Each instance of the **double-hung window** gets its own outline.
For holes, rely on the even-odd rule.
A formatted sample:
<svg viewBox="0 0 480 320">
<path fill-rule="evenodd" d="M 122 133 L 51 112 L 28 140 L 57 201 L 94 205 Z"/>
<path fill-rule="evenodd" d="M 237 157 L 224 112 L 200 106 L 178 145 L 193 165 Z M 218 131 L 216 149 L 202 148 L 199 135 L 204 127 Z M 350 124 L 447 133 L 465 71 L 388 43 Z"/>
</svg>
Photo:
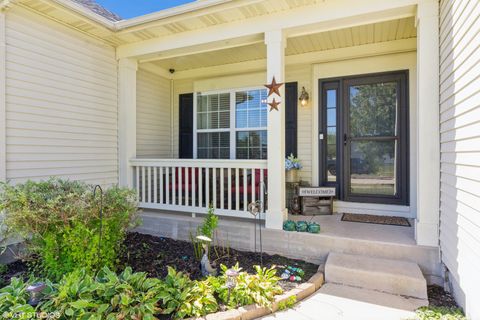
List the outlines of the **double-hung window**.
<svg viewBox="0 0 480 320">
<path fill-rule="evenodd" d="M 219 93 L 196 93 L 196 103 L 196 157 L 200 159 L 267 159 L 267 91 L 263 89 L 249 89 L 245 90 L 232 90 Z"/>
</svg>

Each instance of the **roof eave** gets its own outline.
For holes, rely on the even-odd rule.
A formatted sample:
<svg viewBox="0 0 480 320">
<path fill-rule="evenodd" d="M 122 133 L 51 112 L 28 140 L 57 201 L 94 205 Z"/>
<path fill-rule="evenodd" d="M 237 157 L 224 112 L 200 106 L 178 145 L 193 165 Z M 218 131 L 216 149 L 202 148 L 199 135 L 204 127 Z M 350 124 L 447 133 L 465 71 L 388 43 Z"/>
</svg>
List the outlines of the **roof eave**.
<svg viewBox="0 0 480 320">
<path fill-rule="evenodd" d="M 216 6 L 233 1 L 234 0 L 206 0 L 198 1 L 197 1 L 178 6 L 144 15 L 137 17 L 125 20 L 114 22 L 116 30 L 121 30 L 140 25 L 173 17 L 178 16 L 198 10 Z"/>
</svg>

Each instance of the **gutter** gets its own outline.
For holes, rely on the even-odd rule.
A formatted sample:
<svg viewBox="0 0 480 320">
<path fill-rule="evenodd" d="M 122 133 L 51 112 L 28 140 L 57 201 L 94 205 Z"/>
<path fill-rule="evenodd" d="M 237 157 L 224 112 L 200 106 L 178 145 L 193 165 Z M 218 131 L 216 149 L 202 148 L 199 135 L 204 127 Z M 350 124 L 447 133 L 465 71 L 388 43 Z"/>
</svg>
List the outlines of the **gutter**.
<svg viewBox="0 0 480 320">
<path fill-rule="evenodd" d="M 139 25 L 151 22 L 173 17 L 203 9 L 234 1 L 232 0 L 196 0 L 196 1 L 182 5 L 159 11 L 137 17 L 125 20 L 115 22 L 115 26 L 116 30 L 120 30 Z"/>
<path fill-rule="evenodd" d="M 234 1 L 235 0 L 198 0 L 194 2 L 163 10 L 130 19 L 118 21 L 112 21 L 98 14 L 79 4 L 69 0 L 50 0 L 54 3 L 83 16 L 105 27 L 111 31 L 117 31 L 131 27 L 151 22 L 165 19 L 196 11 L 199 10 L 208 8 Z"/>
<path fill-rule="evenodd" d="M 50 0 L 53 2 L 63 7 L 67 10 L 70 10 L 87 18 L 103 26 L 112 31 L 116 31 L 115 22 L 108 19 L 98 14 L 79 4 L 69 0 Z"/>
</svg>

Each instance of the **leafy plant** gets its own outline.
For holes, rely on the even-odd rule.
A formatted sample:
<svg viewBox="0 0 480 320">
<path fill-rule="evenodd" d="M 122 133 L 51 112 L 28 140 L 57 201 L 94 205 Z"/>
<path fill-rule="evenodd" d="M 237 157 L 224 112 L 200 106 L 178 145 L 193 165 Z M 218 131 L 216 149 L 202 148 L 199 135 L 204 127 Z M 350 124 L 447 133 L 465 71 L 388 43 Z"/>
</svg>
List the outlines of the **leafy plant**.
<svg viewBox="0 0 480 320">
<path fill-rule="evenodd" d="M 296 303 L 297 301 L 297 297 L 294 295 L 293 295 L 284 300 L 279 302 L 278 306 L 278 310 L 280 310 L 280 311 L 292 308 Z"/>
<path fill-rule="evenodd" d="M 210 205 L 206 216 L 202 224 L 199 228 L 199 233 L 212 239 L 213 239 L 215 230 L 218 226 L 218 216 L 216 215 L 215 214 L 214 210 L 213 205 Z"/>
<path fill-rule="evenodd" d="M 8 268 L 7 267 L 6 265 L 2 264 L 0 264 L 0 275 L 2 275 L 6 273 Z"/>
<path fill-rule="evenodd" d="M 467 319 L 464 315 L 461 309 L 457 308 L 437 307 L 420 307 L 416 312 L 416 316 L 418 320 L 465 320 Z"/>
<path fill-rule="evenodd" d="M 26 290 L 27 285 L 22 279 L 16 278 L 12 278 L 9 285 L 0 289 L 0 314 L 12 312 L 34 312 L 34 308 L 28 304 L 29 294 Z"/>
<path fill-rule="evenodd" d="M 210 205 L 207 214 L 204 219 L 202 224 L 198 228 L 195 236 L 190 232 L 190 239 L 194 247 L 194 255 L 197 260 L 201 260 L 202 256 L 202 243 L 195 238 L 200 235 L 207 237 L 211 239 L 213 244 L 215 240 L 215 232 L 218 226 L 218 217 L 215 213 L 213 206 L 214 205 Z M 209 244 L 209 249 L 211 245 Z M 209 253 L 210 255 L 210 249 Z"/>
<path fill-rule="evenodd" d="M 41 269 L 45 274 L 53 279 L 60 279 L 62 275 L 74 270 L 83 268 L 88 272 L 98 270 L 105 266 L 114 269 L 116 265 L 116 260 L 128 228 L 135 225 L 135 217 L 137 210 L 135 194 L 132 190 L 113 187 L 105 190 L 103 205 L 102 237 L 100 242 L 100 228 L 101 220 L 99 215 L 100 201 L 93 197 L 93 186 L 78 182 L 53 178 L 47 181 L 39 182 L 30 181 L 14 186 L 4 183 L 0 184 L 0 211 L 5 209 L 4 226 L 7 239 L 9 235 L 22 236 L 25 240 L 26 247 L 29 253 L 38 255 Z"/>
<path fill-rule="evenodd" d="M 256 274 L 249 274 L 240 270 L 242 270 L 237 263 L 233 268 L 233 269 L 239 272 L 238 276 L 236 279 L 236 286 L 232 289 L 229 296 L 228 288 L 226 284 L 228 278 L 225 274 L 228 268 L 225 265 L 221 265 L 222 275 L 218 277 L 211 277 L 208 279 L 215 290 L 215 293 L 222 302 L 230 308 L 233 308 L 254 303 L 266 307 L 270 306 L 275 296 L 284 292 L 278 284 L 279 279 L 276 275 L 276 269 L 272 267 L 269 269 L 258 266 L 255 266 Z"/>
<path fill-rule="evenodd" d="M 162 314 L 173 314 L 175 319 L 180 319 L 189 316 L 199 317 L 216 311 L 218 307 L 215 297 L 213 295 L 213 290 L 207 281 L 191 281 L 188 276 L 180 272 L 176 272 L 173 268 L 168 267 L 168 273 L 164 281 L 159 297 L 161 301 Z"/>
<path fill-rule="evenodd" d="M 41 304 L 38 309 L 43 312 L 58 312 L 70 319 L 155 319 L 154 315 L 158 313 L 158 294 L 161 281 L 155 278 L 147 278 L 146 273 L 132 273 L 131 268 L 126 268 L 119 276 L 105 266 L 94 278 L 84 270 L 77 270 L 65 276 L 54 288 L 50 298 Z"/>
</svg>

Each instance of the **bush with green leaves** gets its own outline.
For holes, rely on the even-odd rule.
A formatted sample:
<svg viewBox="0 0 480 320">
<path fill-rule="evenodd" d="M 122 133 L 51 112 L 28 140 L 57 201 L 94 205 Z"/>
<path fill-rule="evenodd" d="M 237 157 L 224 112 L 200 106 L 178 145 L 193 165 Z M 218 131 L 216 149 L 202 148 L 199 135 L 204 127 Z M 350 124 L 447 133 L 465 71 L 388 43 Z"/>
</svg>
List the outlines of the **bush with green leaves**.
<svg viewBox="0 0 480 320">
<path fill-rule="evenodd" d="M 277 283 L 278 279 L 275 275 L 275 270 L 257 267 L 257 274 L 251 275 L 240 271 L 236 288 L 232 290 L 231 298 L 228 300 L 227 278 L 225 274 L 218 277 L 210 277 L 204 280 L 191 280 L 188 276 L 169 267 L 167 276 L 162 280 L 155 278 L 150 278 L 143 272 L 133 273 L 131 268 L 127 268 L 119 275 L 105 267 L 95 275 L 90 274 L 84 269 L 74 271 L 63 276 L 59 282 L 53 283 L 45 280 L 46 288 L 43 292 L 43 298 L 38 306 L 34 308 L 28 305 L 29 294 L 26 290 L 28 285 L 38 281 L 38 279 L 32 279 L 26 282 L 20 279 L 12 278 L 10 285 L 0 290 L 0 314 L 26 314 L 34 312 L 43 312 L 49 314 L 59 314 L 61 319 L 96 319 L 100 320 L 129 319 L 147 320 L 155 319 L 162 314 L 178 319 L 189 317 L 201 317 L 219 310 L 219 303 L 228 304 L 229 308 L 255 303 L 269 307 L 275 295 L 282 292 Z M 226 267 L 222 265 L 222 270 L 226 272 Z M 241 271 L 237 264 L 236 269 Z"/>
<path fill-rule="evenodd" d="M 188 276 L 180 272 L 176 272 L 173 268 L 168 267 L 168 273 L 161 287 L 160 300 L 160 304 L 163 314 L 173 314 L 175 319 L 180 319 L 188 316 L 199 317 L 218 311 L 218 305 L 214 295 L 213 289 L 208 281 L 191 281 Z"/>
<path fill-rule="evenodd" d="M 213 241 L 210 243 L 208 243 L 209 249 L 215 242 L 215 232 L 218 226 L 218 217 L 215 213 L 213 206 L 214 205 L 210 205 L 206 215 L 202 223 L 197 229 L 196 235 L 190 234 L 190 240 L 194 247 L 194 254 L 196 259 L 200 261 L 202 257 L 203 253 L 202 242 L 197 240 L 197 236 L 205 236 L 211 239 Z M 211 249 L 208 253 L 210 254 Z"/>
<path fill-rule="evenodd" d="M 465 320 L 467 319 L 464 315 L 461 309 L 457 308 L 437 307 L 420 307 L 416 312 L 416 319 L 419 320 Z"/>
<path fill-rule="evenodd" d="M 30 181 L 15 186 L 3 183 L 0 186 L 0 210 L 6 210 L 3 222 L 6 236 L 22 236 L 25 240 L 26 247 L 29 253 L 39 256 L 40 266 L 45 275 L 53 279 L 58 279 L 64 274 L 83 267 L 87 272 L 92 272 L 104 266 L 115 269 L 117 257 L 128 229 L 136 223 L 135 217 L 137 210 L 136 194 L 132 190 L 116 187 L 112 187 L 105 190 L 103 202 L 103 212 L 102 235 L 100 243 L 100 196 L 94 197 L 94 186 L 79 182 L 53 178 L 47 181 L 37 182 Z"/>
<path fill-rule="evenodd" d="M 65 276 L 58 284 L 54 285 L 50 299 L 46 299 L 37 310 L 44 312 L 57 312 L 71 319 L 155 319 L 154 315 L 159 312 L 158 304 L 161 280 L 147 277 L 146 273 L 141 272 L 133 273 L 131 268 L 127 268 L 118 275 L 105 266 L 95 277 L 82 270 L 77 270 Z"/>
<path fill-rule="evenodd" d="M 274 299 L 275 296 L 284 292 L 278 284 L 280 278 L 276 276 L 276 269 L 272 267 L 268 269 L 259 266 L 255 266 L 256 274 L 249 274 L 241 269 L 238 264 L 233 267 L 234 270 L 238 271 L 238 276 L 236 279 L 236 286 L 231 290 L 229 298 L 227 283 L 228 278 L 226 275 L 227 268 L 225 265 L 221 265 L 222 275 L 218 277 L 209 277 L 209 281 L 214 289 L 216 294 L 222 303 L 226 305 L 230 308 L 234 308 L 245 305 L 254 304 L 254 303 L 262 306 L 269 307 Z"/>
</svg>

